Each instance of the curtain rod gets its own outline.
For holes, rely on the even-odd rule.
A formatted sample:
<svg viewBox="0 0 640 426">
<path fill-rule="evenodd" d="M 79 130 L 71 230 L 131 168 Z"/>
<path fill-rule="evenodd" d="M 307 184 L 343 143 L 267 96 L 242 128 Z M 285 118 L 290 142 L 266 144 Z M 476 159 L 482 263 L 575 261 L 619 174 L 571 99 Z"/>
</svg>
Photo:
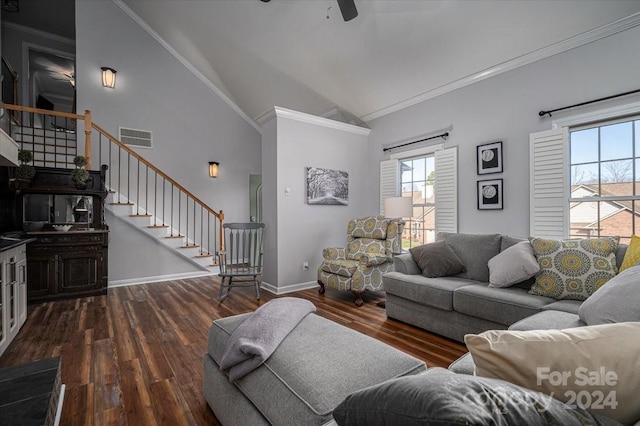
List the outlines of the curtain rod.
<svg viewBox="0 0 640 426">
<path fill-rule="evenodd" d="M 569 106 L 564 107 L 546 111 L 541 111 L 537 114 L 541 117 L 548 114 L 551 118 L 551 113 L 563 110 L 590 104 L 619 97 L 628 95 L 640 92 L 640 89 L 635 90 L 610 96 L 597 99 L 576 104 Z"/>
<path fill-rule="evenodd" d="M 429 137 L 415 141 L 402 144 L 386 148 L 383 149 L 383 152 L 389 151 L 393 149 L 406 146 L 425 141 L 441 137 L 446 140 L 450 133 L 446 132 L 442 134 Z"/>
</svg>

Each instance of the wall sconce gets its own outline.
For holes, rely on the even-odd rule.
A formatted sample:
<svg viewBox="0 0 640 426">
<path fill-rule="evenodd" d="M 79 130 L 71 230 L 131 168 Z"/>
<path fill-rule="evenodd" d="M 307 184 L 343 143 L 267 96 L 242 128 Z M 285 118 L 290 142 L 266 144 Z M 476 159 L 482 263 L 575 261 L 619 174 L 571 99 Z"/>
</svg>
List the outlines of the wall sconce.
<svg viewBox="0 0 640 426">
<path fill-rule="evenodd" d="M 117 71 L 111 68 L 107 67 L 101 67 L 102 71 L 102 83 L 104 87 L 111 88 L 111 89 L 115 88 L 116 80 L 116 75 Z"/>
<path fill-rule="evenodd" d="M 216 178 L 218 177 L 219 163 L 217 162 L 209 162 L 209 176 L 212 178 Z"/>
</svg>

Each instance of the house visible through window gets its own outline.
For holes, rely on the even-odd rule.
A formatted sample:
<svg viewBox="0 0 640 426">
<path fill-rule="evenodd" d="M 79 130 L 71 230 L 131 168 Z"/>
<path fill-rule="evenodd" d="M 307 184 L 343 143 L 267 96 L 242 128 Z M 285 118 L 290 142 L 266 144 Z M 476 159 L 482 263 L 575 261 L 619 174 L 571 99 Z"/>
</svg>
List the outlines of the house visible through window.
<svg viewBox="0 0 640 426">
<path fill-rule="evenodd" d="M 630 235 L 640 233 L 640 117 L 633 118 L 570 129 L 569 138 L 570 174 L 569 236 L 573 238 L 600 236 L 621 236 L 621 242 L 628 243 Z"/>
<path fill-rule="evenodd" d="M 435 165 L 434 154 L 424 156 L 400 160 L 401 186 L 401 196 L 413 198 L 413 215 L 405 225 L 402 237 L 402 247 L 406 249 L 435 241 L 435 197 L 434 193 L 435 177 Z"/>
</svg>

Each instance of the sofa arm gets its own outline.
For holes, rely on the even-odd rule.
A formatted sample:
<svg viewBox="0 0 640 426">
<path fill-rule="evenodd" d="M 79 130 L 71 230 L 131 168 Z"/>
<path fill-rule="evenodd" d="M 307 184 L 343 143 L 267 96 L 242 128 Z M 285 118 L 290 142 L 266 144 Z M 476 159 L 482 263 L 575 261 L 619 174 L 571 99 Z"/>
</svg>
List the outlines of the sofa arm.
<svg viewBox="0 0 640 426">
<path fill-rule="evenodd" d="M 392 258 L 383 254 L 363 254 L 360 259 L 360 264 L 368 266 L 373 266 L 380 265 L 392 261 Z"/>
<path fill-rule="evenodd" d="M 394 258 L 394 263 L 395 271 L 398 272 L 411 275 L 421 275 L 422 271 L 415 261 L 410 253 L 406 253 L 404 254 L 396 255 Z"/>
<path fill-rule="evenodd" d="M 325 260 L 346 260 L 346 250 L 345 248 L 337 247 L 331 247 L 327 248 L 324 248 L 322 253 Z"/>
</svg>

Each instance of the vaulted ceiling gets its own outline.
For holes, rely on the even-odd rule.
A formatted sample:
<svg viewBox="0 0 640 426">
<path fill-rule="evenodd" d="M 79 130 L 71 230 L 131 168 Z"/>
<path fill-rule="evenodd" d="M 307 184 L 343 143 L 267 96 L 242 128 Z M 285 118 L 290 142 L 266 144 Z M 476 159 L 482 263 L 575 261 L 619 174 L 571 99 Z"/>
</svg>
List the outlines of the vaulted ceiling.
<svg viewBox="0 0 640 426">
<path fill-rule="evenodd" d="M 217 87 L 249 117 L 256 120 L 275 105 L 318 115 L 339 111 L 345 121 L 364 122 L 495 73 L 505 64 L 512 64 L 523 58 L 542 57 L 557 46 L 566 44 L 621 20 L 640 22 L 640 0 L 354 0 L 360 16 L 344 23 L 336 0 L 169 0 L 113 0 L 127 10 L 132 11 L 176 51 Z M 23 5 L 42 0 L 21 0 Z"/>
</svg>

